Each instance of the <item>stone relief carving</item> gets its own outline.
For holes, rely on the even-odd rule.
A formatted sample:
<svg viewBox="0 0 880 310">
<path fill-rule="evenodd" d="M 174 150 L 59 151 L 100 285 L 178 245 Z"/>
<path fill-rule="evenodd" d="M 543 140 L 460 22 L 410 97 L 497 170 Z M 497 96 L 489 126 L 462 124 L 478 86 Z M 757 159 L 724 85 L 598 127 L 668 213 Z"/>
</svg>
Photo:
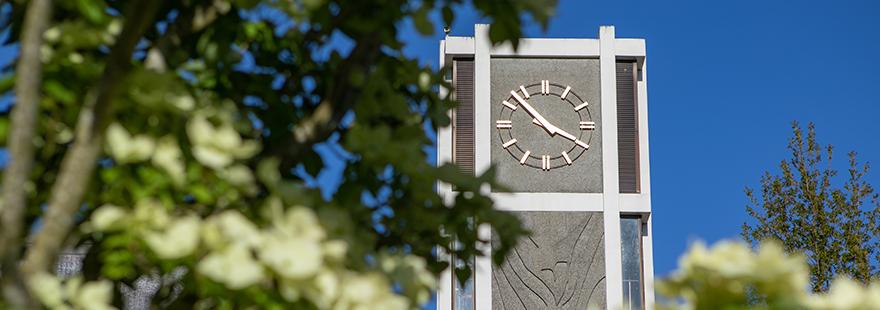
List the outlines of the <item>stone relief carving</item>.
<svg viewBox="0 0 880 310">
<path fill-rule="evenodd" d="M 601 212 L 514 212 L 523 222 L 526 228 L 532 231 L 532 235 L 521 239 L 519 243 L 510 253 L 502 266 L 493 268 L 492 277 L 492 297 L 493 309 L 586 309 L 588 305 L 595 305 L 601 308 L 605 308 L 605 278 L 603 217 Z M 497 244 L 497 239 L 492 239 L 493 245 Z"/>
</svg>

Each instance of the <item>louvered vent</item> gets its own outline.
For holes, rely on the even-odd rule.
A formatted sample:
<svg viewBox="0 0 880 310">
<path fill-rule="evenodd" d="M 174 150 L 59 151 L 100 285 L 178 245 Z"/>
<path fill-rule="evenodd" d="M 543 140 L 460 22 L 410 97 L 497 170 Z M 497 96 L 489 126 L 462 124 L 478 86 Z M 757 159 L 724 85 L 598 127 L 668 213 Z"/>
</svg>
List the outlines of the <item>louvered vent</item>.
<svg viewBox="0 0 880 310">
<path fill-rule="evenodd" d="M 475 134 L 474 129 L 474 63 L 473 59 L 456 59 L 453 63 L 453 69 L 454 99 L 457 101 L 458 105 L 453 114 L 453 160 L 460 168 L 465 173 L 474 175 Z"/>
<path fill-rule="evenodd" d="M 619 189 L 621 193 L 639 193 L 639 154 L 637 100 L 637 70 L 635 62 L 617 62 L 616 67 L 617 97 L 618 150 L 619 170 Z"/>
</svg>

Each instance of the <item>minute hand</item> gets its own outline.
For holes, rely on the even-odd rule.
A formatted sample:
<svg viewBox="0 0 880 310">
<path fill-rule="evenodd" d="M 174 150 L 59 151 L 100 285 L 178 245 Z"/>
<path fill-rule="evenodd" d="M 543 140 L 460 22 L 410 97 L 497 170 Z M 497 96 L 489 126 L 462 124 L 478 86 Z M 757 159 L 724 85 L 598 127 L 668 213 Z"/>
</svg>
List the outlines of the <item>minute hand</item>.
<svg viewBox="0 0 880 310">
<path fill-rule="evenodd" d="M 518 95 L 515 91 L 511 91 L 511 95 L 516 99 L 518 103 L 524 107 L 526 111 L 540 123 L 542 128 L 543 128 L 551 135 L 555 135 L 557 132 L 558 128 L 557 128 L 551 124 L 539 113 L 528 103 Z"/>
</svg>

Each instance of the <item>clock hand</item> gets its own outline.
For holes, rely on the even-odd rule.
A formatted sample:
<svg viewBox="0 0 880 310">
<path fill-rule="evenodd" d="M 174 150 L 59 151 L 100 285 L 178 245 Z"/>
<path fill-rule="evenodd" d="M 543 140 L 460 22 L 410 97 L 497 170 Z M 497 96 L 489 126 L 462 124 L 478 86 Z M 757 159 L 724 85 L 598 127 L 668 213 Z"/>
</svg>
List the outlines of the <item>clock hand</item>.
<svg viewBox="0 0 880 310">
<path fill-rule="evenodd" d="M 578 140 L 575 136 L 557 127 L 556 129 L 555 127 L 556 133 L 565 138 L 574 142 Z"/>
<path fill-rule="evenodd" d="M 556 127 L 551 124 L 539 113 L 529 104 L 518 95 L 515 91 L 510 91 L 511 95 L 516 99 L 519 104 L 523 106 L 526 111 L 533 117 L 537 120 L 538 124 L 548 132 L 551 136 L 555 134 Z"/>
<path fill-rule="evenodd" d="M 590 147 L 587 143 L 580 140 L 578 138 L 571 134 L 561 129 L 557 128 L 555 128 L 557 134 L 573 142 L 577 145 L 583 147 L 584 149 L 588 149 Z M 564 152 L 562 156 L 567 156 Z"/>
</svg>

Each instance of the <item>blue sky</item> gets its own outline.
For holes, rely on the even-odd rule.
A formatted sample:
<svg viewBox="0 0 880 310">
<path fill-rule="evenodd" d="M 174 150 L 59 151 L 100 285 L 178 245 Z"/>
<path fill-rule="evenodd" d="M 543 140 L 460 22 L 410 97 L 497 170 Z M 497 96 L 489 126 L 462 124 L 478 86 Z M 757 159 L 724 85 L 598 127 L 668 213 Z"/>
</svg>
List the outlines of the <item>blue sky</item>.
<svg viewBox="0 0 880 310">
<path fill-rule="evenodd" d="M 727 238 L 738 238 L 742 223 L 746 220 L 744 186 L 756 187 L 764 170 L 776 171 L 777 163 L 788 156 L 785 147 L 791 133 L 790 122 L 815 122 L 820 143 L 833 144 L 837 150 L 836 166 L 841 167 L 849 150 L 859 151 L 859 160 L 880 163 L 880 146 L 876 119 L 880 113 L 880 99 L 874 96 L 880 88 L 880 64 L 875 60 L 880 50 L 880 2 L 872 1 L 633 1 L 562 1 L 546 32 L 531 24 L 526 31 L 528 37 L 597 37 L 599 25 L 615 25 L 617 36 L 645 38 L 647 42 L 650 145 L 654 224 L 655 271 L 659 277 L 675 269 L 678 257 L 695 240 L 714 241 Z M 409 31 L 401 36 L 407 39 L 406 52 L 427 64 L 436 65 L 438 58 L 438 40 L 443 36 L 420 37 Z M 473 36 L 473 23 L 489 22 L 465 7 L 452 28 L 452 35 Z M 867 177 L 876 186 L 880 186 L 880 170 L 874 170 Z"/>
</svg>

